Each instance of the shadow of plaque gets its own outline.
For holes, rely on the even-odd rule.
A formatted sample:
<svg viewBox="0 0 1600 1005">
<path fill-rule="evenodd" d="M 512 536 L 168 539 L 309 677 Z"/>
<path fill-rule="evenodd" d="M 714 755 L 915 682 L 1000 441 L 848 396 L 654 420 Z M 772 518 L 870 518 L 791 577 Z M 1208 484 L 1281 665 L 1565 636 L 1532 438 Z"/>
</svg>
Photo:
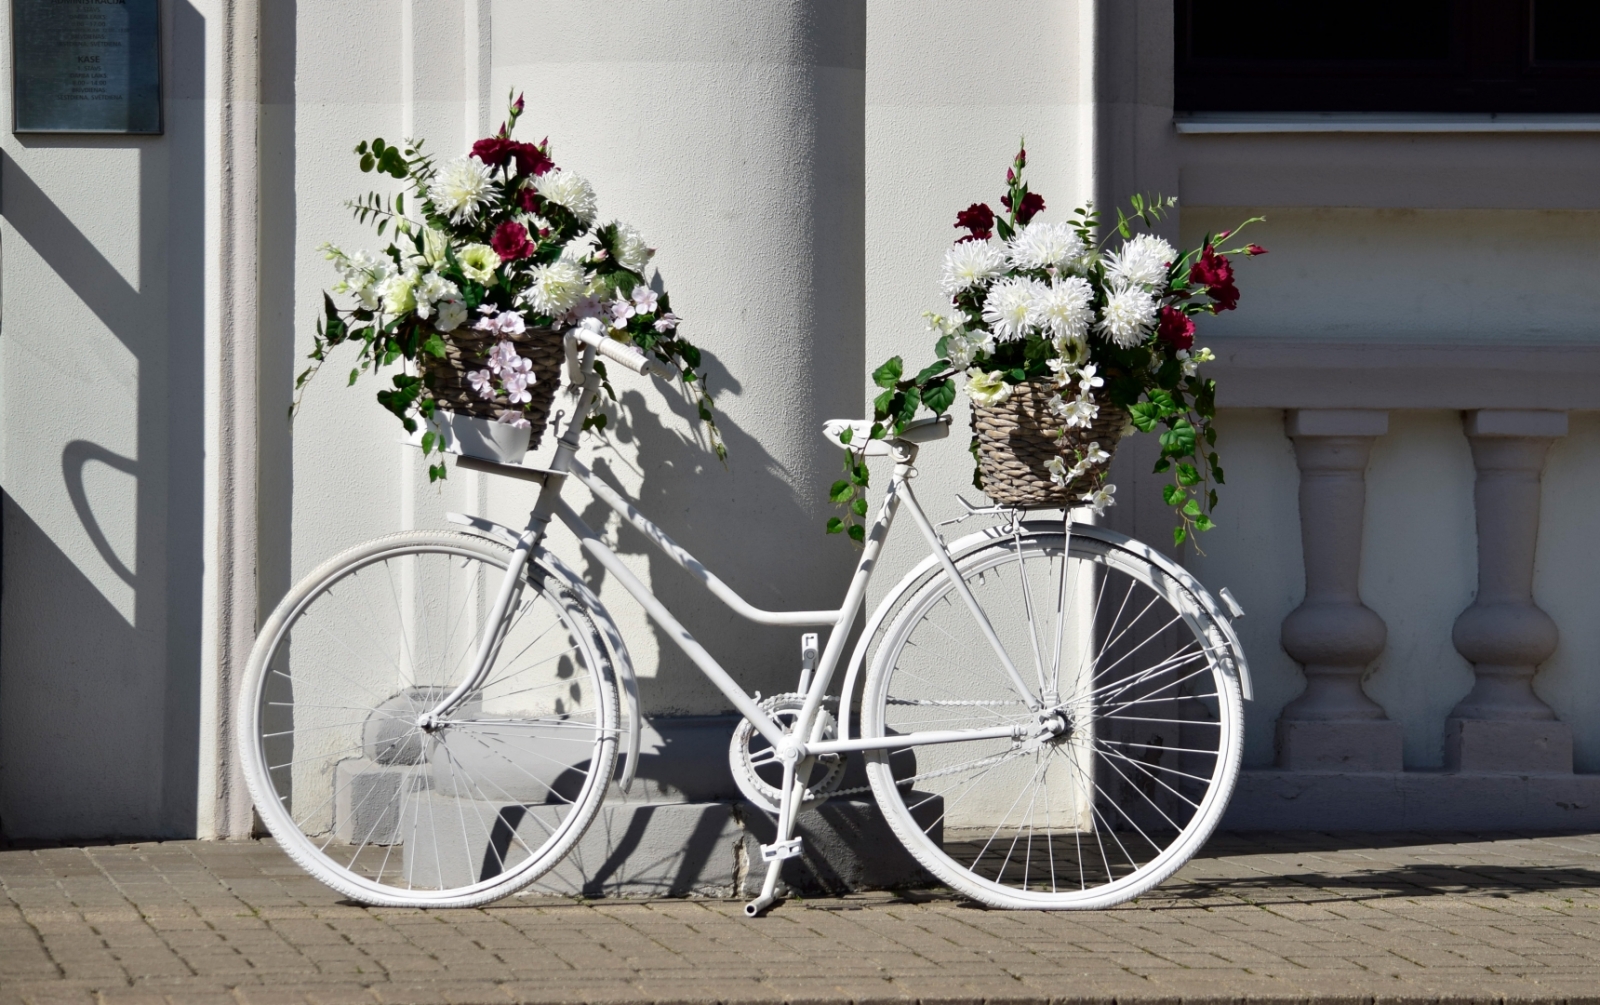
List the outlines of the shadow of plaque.
<svg viewBox="0 0 1600 1005">
<path fill-rule="evenodd" d="M 13 93 L 14 133 L 94 133 L 159 134 L 162 130 L 158 0 L 12 0 Z"/>
</svg>

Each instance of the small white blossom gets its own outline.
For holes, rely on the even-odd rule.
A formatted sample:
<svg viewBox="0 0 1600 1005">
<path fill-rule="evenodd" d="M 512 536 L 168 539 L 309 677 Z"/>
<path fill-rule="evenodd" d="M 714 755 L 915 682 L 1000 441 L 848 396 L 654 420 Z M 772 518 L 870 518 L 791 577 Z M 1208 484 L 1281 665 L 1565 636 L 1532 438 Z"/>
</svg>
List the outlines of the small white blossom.
<svg viewBox="0 0 1600 1005">
<path fill-rule="evenodd" d="M 502 423 L 510 425 L 514 428 L 530 428 L 531 424 L 523 414 L 511 411 L 504 411 L 498 416 L 496 421 Z"/>
<path fill-rule="evenodd" d="M 430 271 L 418 281 L 415 288 L 416 312 L 420 318 L 426 319 L 432 314 L 435 304 L 442 300 L 459 298 L 460 291 L 457 285 Z"/>
<path fill-rule="evenodd" d="M 1090 363 L 1080 367 L 1077 372 L 1077 378 L 1080 388 L 1084 394 L 1089 394 L 1092 390 L 1103 386 L 1105 382 L 1103 378 L 1097 375 L 1097 365 Z"/>
<path fill-rule="evenodd" d="M 433 326 L 440 332 L 449 332 L 455 330 L 466 320 L 468 313 L 464 304 L 459 299 L 444 299 L 437 304 L 437 316 Z"/>
<path fill-rule="evenodd" d="M 1093 291 L 1088 282 L 1080 277 L 1057 278 L 1037 298 L 1037 323 L 1054 339 L 1080 341 L 1084 338 L 1093 319 Z"/>
<path fill-rule="evenodd" d="M 1081 459 L 1081 463 L 1085 465 L 1102 465 L 1110 461 L 1112 455 L 1100 447 L 1098 440 L 1090 443 Z"/>
<path fill-rule="evenodd" d="M 615 329 L 626 329 L 629 320 L 637 314 L 637 307 L 631 300 L 619 297 L 608 305 L 611 315 L 610 326 Z"/>
<path fill-rule="evenodd" d="M 640 232 L 629 224 L 618 222 L 616 226 L 616 238 L 613 244 L 616 261 L 624 267 L 636 273 L 642 273 L 653 253 L 652 249 L 648 248 Z"/>
<path fill-rule="evenodd" d="M 967 388 L 969 395 L 976 404 L 991 406 L 1002 404 L 1011 397 L 1013 390 L 1012 386 L 1004 381 L 1002 371 L 997 370 L 988 372 L 978 371 L 970 372 Z"/>
<path fill-rule="evenodd" d="M 1083 257 L 1086 249 L 1078 233 L 1068 224 L 1035 221 L 1023 229 L 1007 246 L 1007 257 L 1011 265 L 1020 269 L 1067 269 Z"/>
<path fill-rule="evenodd" d="M 486 399 L 492 399 L 495 395 L 492 381 L 493 375 L 489 369 L 470 372 L 467 379 L 475 391 L 482 397 Z"/>
<path fill-rule="evenodd" d="M 1139 286 L 1116 286 L 1110 292 L 1100 320 L 1094 329 L 1120 348 L 1130 348 L 1143 341 L 1155 324 L 1158 311 L 1157 299 L 1150 293 Z"/>
<path fill-rule="evenodd" d="M 1089 426 L 1098 416 L 1099 405 L 1086 395 L 1069 401 L 1057 394 L 1050 401 L 1052 411 L 1063 420 L 1063 428 L 1070 429 Z"/>
<path fill-rule="evenodd" d="M 583 223 L 592 223 L 597 209 L 597 200 L 593 189 L 587 181 L 571 171 L 560 169 L 547 172 L 534 180 L 535 187 L 541 197 L 565 208 Z"/>
<path fill-rule="evenodd" d="M 1200 364 L 1214 360 L 1216 356 L 1207 348 L 1201 348 L 1191 353 L 1185 350 L 1179 350 L 1174 357 L 1180 361 L 1183 376 L 1194 376 Z"/>
<path fill-rule="evenodd" d="M 947 357 L 954 368 L 964 370 L 970 366 L 982 346 L 982 340 L 964 332 L 957 332 L 947 336 L 945 345 Z"/>
<path fill-rule="evenodd" d="M 1059 455 L 1051 457 L 1045 466 L 1053 483 L 1058 486 L 1064 486 L 1068 482 L 1067 471 L 1063 460 Z"/>
<path fill-rule="evenodd" d="M 1166 288 L 1168 266 L 1178 259 L 1177 252 L 1168 242 L 1151 234 L 1139 234 L 1126 241 L 1119 251 L 1105 256 L 1107 279 L 1115 284 L 1134 286 L 1150 286 L 1162 291 Z"/>
<path fill-rule="evenodd" d="M 661 315 L 655 322 L 653 326 L 658 333 L 663 333 L 670 330 L 674 330 L 682 319 L 673 313 L 668 312 Z"/>
<path fill-rule="evenodd" d="M 956 244 L 946 252 L 943 265 L 943 274 L 940 285 L 945 294 L 954 296 L 972 287 L 982 285 L 1000 274 L 1005 266 L 1005 257 L 1001 249 L 987 242 L 979 241 L 969 241 Z"/>
<path fill-rule="evenodd" d="M 474 158 L 467 157 L 451 161 L 440 170 L 428 187 L 428 197 L 438 211 L 449 218 L 453 224 L 476 223 L 482 212 L 491 209 L 498 204 L 499 196 L 494 186 L 490 168 Z"/>
<path fill-rule="evenodd" d="M 586 278 L 580 265 L 564 259 L 534 268 L 528 293 L 529 302 L 537 313 L 555 316 L 563 314 L 573 307 L 584 294 Z"/>
<path fill-rule="evenodd" d="M 1113 497 L 1116 491 L 1116 485 L 1108 484 L 1095 492 L 1083 494 L 1080 498 L 1081 502 L 1091 507 L 1095 516 L 1100 516 L 1104 514 L 1105 510 L 1115 504 Z"/>
<path fill-rule="evenodd" d="M 1013 277 L 998 282 L 989 290 L 982 316 L 998 340 L 1010 341 L 1022 338 L 1038 323 L 1040 302 L 1048 287 L 1036 280 L 1019 277 Z"/>
<path fill-rule="evenodd" d="M 515 311 L 502 311 L 497 314 L 487 314 L 472 326 L 476 330 L 497 333 L 503 335 L 517 335 L 526 332 L 526 323 L 521 314 Z M 510 346 L 509 342 L 501 341 L 499 346 Z"/>
<path fill-rule="evenodd" d="M 508 402 L 513 405 L 531 402 L 531 395 L 527 390 L 528 385 L 534 381 L 531 374 L 520 370 L 502 374 L 502 381 Z"/>
</svg>

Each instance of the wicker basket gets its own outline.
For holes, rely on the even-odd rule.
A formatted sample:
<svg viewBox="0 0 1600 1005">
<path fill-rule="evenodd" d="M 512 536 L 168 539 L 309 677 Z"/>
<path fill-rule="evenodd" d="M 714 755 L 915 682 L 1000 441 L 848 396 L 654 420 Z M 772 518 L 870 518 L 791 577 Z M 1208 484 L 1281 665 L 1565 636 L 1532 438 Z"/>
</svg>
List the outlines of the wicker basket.
<svg viewBox="0 0 1600 1005">
<path fill-rule="evenodd" d="M 428 393 L 442 410 L 492 420 L 507 412 L 524 415 L 530 424 L 530 443 L 537 444 L 547 423 L 549 412 L 560 383 L 564 353 L 561 333 L 552 329 L 529 329 L 519 336 L 480 332 L 464 327 L 445 336 L 446 355 L 443 359 L 427 354 L 422 355 L 424 382 Z M 519 355 L 531 362 L 533 379 L 528 388 L 532 400 L 520 409 L 511 407 L 502 394 L 490 399 L 482 398 L 468 381 L 468 373 L 486 368 L 489 354 L 500 339 L 510 340 Z"/>
<path fill-rule="evenodd" d="M 1106 452 L 1113 452 L 1129 420 L 1128 413 L 1097 393 L 1098 415 L 1090 425 L 1063 431 L 1063 421 L 1051 412 L 1048 402 L 1057 392 L 1053 381 L 1044 379 L 1015 385 L 1012 396 L 998 406 L 973 403 L 972 424 L 979 448 L 979 464 L 985 493 L 997 502 L 1026 508 L 1069 507 L 1079 505 L 1081 497 L 1102 487 L 1109 465 L 1098 466 L 1074 482 L 1063 486 L 1052 483 L 1047 464 L 1058 455 L 1070 469 L 1088 444 L 1095 441 Z"/>
</svg>

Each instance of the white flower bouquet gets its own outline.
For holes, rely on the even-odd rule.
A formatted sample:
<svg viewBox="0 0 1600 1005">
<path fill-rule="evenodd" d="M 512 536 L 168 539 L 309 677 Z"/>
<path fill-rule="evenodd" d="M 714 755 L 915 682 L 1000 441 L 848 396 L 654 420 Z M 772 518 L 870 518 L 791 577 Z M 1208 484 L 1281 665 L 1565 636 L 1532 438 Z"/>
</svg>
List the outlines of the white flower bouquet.
<svg viewBox="0 0 1600 1005">
<path fill-rule="evenodd" d="M 1027 508 L 1089 506 L 1098 514 L 1112 504 L 1115 487 L 1104 480 L 1117 439 L 1129 432 L 1159 432 L 1161 455 L 1155 471 L 1172 474 L 1162 496 L 1176 512 L 1175 544 L 1214 525 L 1210 517 L 1223 476 L 1212 430 L 1216 382 L 1196 372 L 1213 355 L 1194 346 L 1194 314 L 1233 310 L 1239 298 L 1228 254 L 1258 255 L 1266 252 L 1254 243 L 1225 251 L 1218 248 L 1256 217 L 1181 254 L 1158 235 L 1134 232 L 1135 226 L 1153 227 L 1177 200 L 1134 196 L 1131 217 L 1118 210 L 1116 225 L 1098 240 L 1099 218 L 1090 206 L 1076 209 L 1065 223 L 1038 219 L 1046 204 L 1022 179 L 1027 153 L 1022 149 L 1007 172 L 1003 217 L 979 202 L 958 213 L 955 227 L 965 232 L 945 255 L 941 287 L 952 303 L 949 314 L 927 313 L 938 359 L 908 378 L 901 356 L 890 359 L 871 373 L 882 392 L 874 402 L 873 438 L 904 428 L 923 408 L 940 415 L 951 407 L 962 384 L 973 404 L 974 485 L 999 502 Z M 847 507 L 847 516 L 830 519 L 828 529 L 862 539 L 868 477 L 862 450 L 846 455 L 847 477 L 832 485 L 832 500 Z"/>
<path fill-rule="evenodd" d="M 530 429 L 533 440 L 541 434 L 561 377 L 562 332 L 580 326 L 630 344 L 673 368 L 693 398 L 718 457 L 726 456 L 714 422 L 699 351 L 681 336 L 667 293 L 645 281 L 645 271 L 653 252 L 636 229 L 621 221 L 597 225 L 597 199 L 588 181 L 552 162 L 547 140 L 536 145 L 511 139 L 525 102 L 518 96 L 497 134 L 475 142 L 469 155 L 437 166 L 418 139 L 397 147 L 379 139 L 356 146 L 360 169 L 407 181 L 413 215 L 408 215 L 406 194 L 365 196 L 348 204 L 362 223 L 371 222 L 392 241 L 376 255 L 322 246 L 340 277 L 333 290 L 351 303 L 343 308 L 326 292 L 309 368 L 296 381 L 300 390 L 337 346 L 352 341 L 360 347 L 350 383 L 364 372 L 403 361 L 403 367 L 376 396 L 412 433 L 442 410 Z M 421 438 L 425 454 L 443 447 L 431 428 Z M 586 427 L 604 428 L 605 414 L 596 412 Z M 445 476 L 440 462 L 429 466 L 431 479 Z"/>
</svg>

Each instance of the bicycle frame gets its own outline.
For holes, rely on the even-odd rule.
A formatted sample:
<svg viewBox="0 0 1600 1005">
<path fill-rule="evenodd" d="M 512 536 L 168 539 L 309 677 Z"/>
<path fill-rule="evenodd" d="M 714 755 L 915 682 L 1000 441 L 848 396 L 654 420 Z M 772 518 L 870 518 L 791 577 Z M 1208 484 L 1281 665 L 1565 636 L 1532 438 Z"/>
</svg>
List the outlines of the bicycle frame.
<svg viewBox="0 0 1600 1005">
<path fill-rule="evenodd" d="M 822 739 L 819 713 L 889 531 L 902 502 L 957 588 L 1019 696 L 1037 713 L 1043 706 L 1029 690 L 909 486 L 918 445 L 904 440 L 889 441 L 894 467 L 884 498 L 865 536 L 862 552 L 839 609 L 773 612 L 757 608 L 743 598 L 575 458 L 583 425 L 599 398 L 600 376 L 594 371 L 594 348 L 585 348 L 580 369 L 585 378 L 575 413 L 561 436 L 526 526 L 520 533 L 489 617 L 473 670 L 452 693 L 439 702 L 424 718 L 441 717 L 484 679 L 499 643 L 499 636 L 530 556 L 538 548 L 554 518 L 575 533 L 582 547 L 609 572 L 779 754 L 785 764 L 786 788 L 799 761 L 819 755 L 996 738 L 1023 741 L 1031 736 L 1021 724 L 977 730 L 922 731 L 882 738 Z M 575 478 L 739 616 L 763 625 L 829 627 L 828 639 L 806 691 L 806 698 L 793 734 L 787 733 L 690 633 L 591 527 L 560 496 L 568 477 Z M 1044 713 L 1037 733 L 1050 736 L 1049 713 Z"/>
</svg>

